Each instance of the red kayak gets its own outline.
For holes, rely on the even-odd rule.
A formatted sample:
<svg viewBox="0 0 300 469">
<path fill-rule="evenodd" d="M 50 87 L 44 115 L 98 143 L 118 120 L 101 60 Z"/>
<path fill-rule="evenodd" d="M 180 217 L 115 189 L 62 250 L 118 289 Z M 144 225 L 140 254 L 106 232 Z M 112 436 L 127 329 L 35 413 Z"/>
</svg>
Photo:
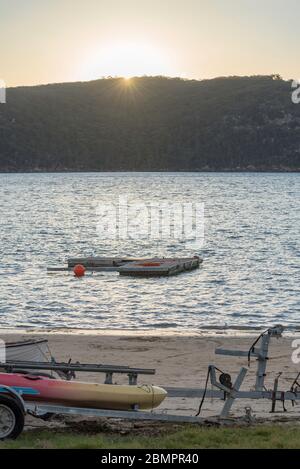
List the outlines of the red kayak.
<svg viewBox="0 0 300 469">
<path fill-rule="evenodd" d="M 28 374 L 6 373 L 0 373 L 0 392 L 5 392 L 4 388 L 1 389 L 1 385 L 11 387 L 21 394 L 24 400 L 70 406 L 71 407 L 80 407 L 104 409 L 119 410 L 132 410 L 136 405 L 141 409 L 148 409 L 157 407 L 163 401 L 167 394 L 165 390 L 157 386 L 145 385 L 114 385 L 52 379 Z"/>
</svg>

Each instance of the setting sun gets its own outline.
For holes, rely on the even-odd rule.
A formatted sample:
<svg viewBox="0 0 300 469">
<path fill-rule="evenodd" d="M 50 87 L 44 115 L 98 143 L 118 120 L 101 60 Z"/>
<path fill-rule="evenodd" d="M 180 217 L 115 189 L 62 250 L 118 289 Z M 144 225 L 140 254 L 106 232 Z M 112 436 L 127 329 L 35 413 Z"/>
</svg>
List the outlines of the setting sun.
<svg viewBox="0 0 300 469">
<path fill-rule="evenodd" d="M 105 46 L 101 48 L 99 52 L 94 54 L 93 57 L 86 66 L 84 72 L 87 79 L 99 78 L 101 76 L 116 76 L 128 79 L 134 76 L 153 75 L 172 75 L 172 69 L 168 55 L 159 49 L 149 45 L 134 43 L 119 43 Z"/>
</svg>

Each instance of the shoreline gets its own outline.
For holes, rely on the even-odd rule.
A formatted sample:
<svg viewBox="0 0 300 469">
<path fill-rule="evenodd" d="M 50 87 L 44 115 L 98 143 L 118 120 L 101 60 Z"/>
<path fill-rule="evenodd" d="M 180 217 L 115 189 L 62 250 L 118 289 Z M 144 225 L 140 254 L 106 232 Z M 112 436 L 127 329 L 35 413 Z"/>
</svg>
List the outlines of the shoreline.
<svg viewBox="0 0 300 469">
<path fill-rule="evenodd" d="M 124 170 L 120 169 L 111 170 L 99 169 L 90 169 L 80 170 L 64 168 L 56 170 L 54 169 L 36 169 L 4 170 L 0 170 L 0 174 L 64 174 L 69 173 L 74 174 L 105 173 L 103 174 L 118 173 L 122 174 L 126 173 L 138 175 L 142 173 L 149 174 L 147 173 L 160 174 L 169 173 L 182 174 L 199 173 L 208 174 L 223 173 L 227 174 L 244 173 L 248 174 L 254 173 L 263 174 L 267 173 L 278 174 L 291 174 L 300 172 L 300 168 L 293 168 L 289 167 L 285 168 L 276 168 L 260 169 L 255 167 L 253 168 L 234 168 L 212 169 L 205 168 L 185 170 L 187 169 L 160 169 L 146 170 L 128 169 Z"/>
<path fill-rule="evenodd" d="M 223 337 L 230 338 L 251 337 L 258 336 L 266 329 L 275 325 L 269 325 L 263 328 L 259 327 L 255 328 L 245 326 L 244 328 L 239 326 L 226 328 L 222 327 L 207 327 L 199 330 L 193 329 L 182 329 L 180 330 L 172 328 L 168 329 L 117 329 L 103 329 L 71 328 L 62 327 L 62 328 L 21 327 L 11 328 L 0 328 L 0 339 L 2 335 L 28 335 L 30 334 L 39 336 L 44 335 L 48 335 L 55 336 L 59 335 L 74 336 L 78 335 L 87 337 L 96 336 L 112 337 L 116 336 L 127 337 L 163 337 L 178 338 L 183 337 L 200 338 Z M 287 327 L 284 331 L 284 337 L 294 337 L 300 335 L 300 329 L 296 328 L 291 329 Z"/>
</svg>

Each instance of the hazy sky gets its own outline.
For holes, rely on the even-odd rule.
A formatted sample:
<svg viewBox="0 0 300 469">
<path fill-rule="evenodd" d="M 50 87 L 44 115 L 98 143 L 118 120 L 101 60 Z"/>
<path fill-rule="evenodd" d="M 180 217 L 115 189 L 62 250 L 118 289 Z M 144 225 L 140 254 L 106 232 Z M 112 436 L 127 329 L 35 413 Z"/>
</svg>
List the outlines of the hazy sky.
<svg viewBox="0 0 300 469">
<path fill-rule="evenodd" d="M 208 78 L 218 76 L 280 73 L 286 78 L 300 78 L 299 40 L 300 0 L 0 0 L 0 77 L 9 86 L 94 79 L 101 76 L 164 75 L 194 78 Z"/>
</svg>

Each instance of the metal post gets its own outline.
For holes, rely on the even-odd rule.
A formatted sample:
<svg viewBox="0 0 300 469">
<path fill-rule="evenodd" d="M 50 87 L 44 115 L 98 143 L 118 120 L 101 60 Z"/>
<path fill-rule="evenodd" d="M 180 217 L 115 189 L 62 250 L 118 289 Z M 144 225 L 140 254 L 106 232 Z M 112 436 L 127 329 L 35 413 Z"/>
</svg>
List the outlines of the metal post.
<svg viewBox="0 0 300 469">
<path fill-rule="evenodd" d="M 275 378 L 274 383 L 274 385 L 272 397 L 272 402 L 271 413 L 273 413 L 275 412 L 276 404 L 276 397 L 278 388 L 279 378 L 281 374 L 280 372 L 279 375 Z"/>
<path fill-rule="evenodd" d="M 106 375 L 105 379 L 104 384 L 113 384 L 113 373 L 111 372 L 107 372 Z"/>
<path fill-rule="evenodd" d="M 134 373 L 129 373 L 128 376 L 129 381 L 129 385 L 137 385 L 137 382 L 138 374 Z"/>
<path fill-rule="evenodd" d="M 270 341 L 270 334 L 269 332 L 261 337 L 261 345 L 259 351 L 259 353 L 257 359 L 258 361 L 256 377 L 255 389 L 256 391 L 260 391 L 264 390 L 264 382 L 266 371 L 268 356 L 268 349 Z"/>
<path fill-rule="evenodd" d="M 238 392 L 245 377 L 247 372 L 246 368 L 242 367 L 237 377 L 232 389 L 228 395 L 227 393 L 227 398 L 220 415 L 221 418 L 226 418 L 228 415 L 236 397 L 237 392 Z"/>
</svg>

